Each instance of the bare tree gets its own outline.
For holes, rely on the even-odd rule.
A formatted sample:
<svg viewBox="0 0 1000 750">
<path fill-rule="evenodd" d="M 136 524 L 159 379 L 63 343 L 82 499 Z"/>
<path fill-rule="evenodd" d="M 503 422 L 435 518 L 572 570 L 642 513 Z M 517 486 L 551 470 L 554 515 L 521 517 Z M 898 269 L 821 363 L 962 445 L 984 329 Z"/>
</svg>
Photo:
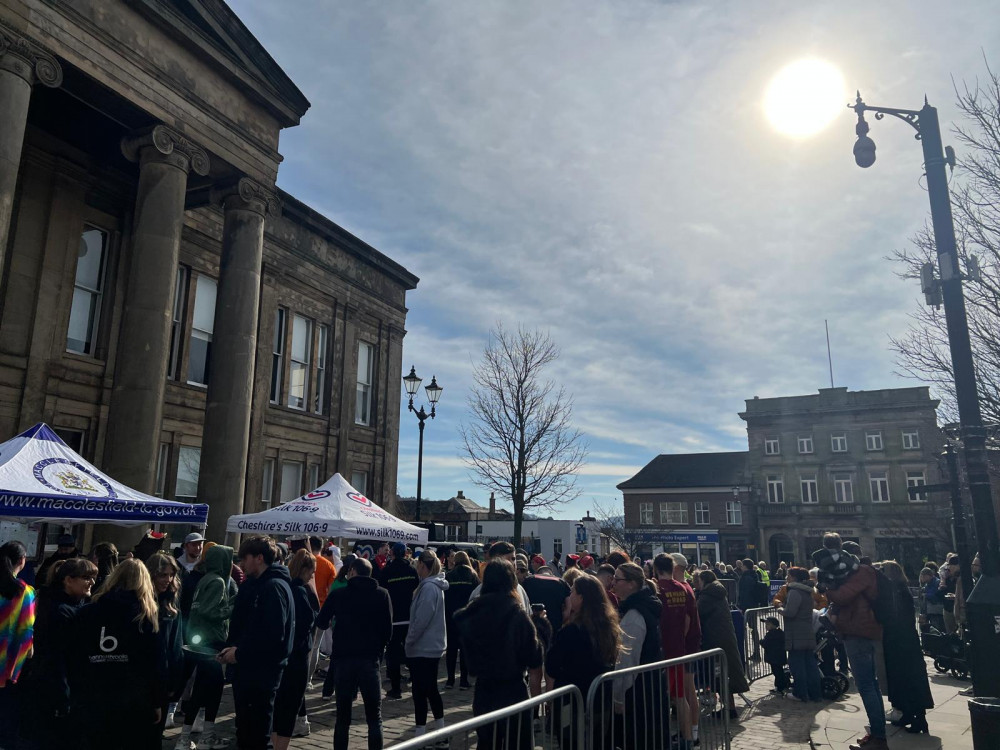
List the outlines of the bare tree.
<svg viewBox="0 0 1000 750">
<path fill-rule="evenodd" d="M 608 537 L 614 547 L 627 554 L 631 561 L 639 552 L 640 540 L 640 533 L 636 530 L 626 526 L 624 515 L 615 513 L 615 509 L 603 506 L 595 500 L 593 513 L 598 522 L 601 533 Z"/>
<path fill-rule="evenodd" d="M 965 121 L 953 131 L 959 143 L 956 186 L 952 190 L 956 237 L 962 267 L 967 269 L 970 256 L 977 255 L 982 278 L 966 283 L 965 292 L 971 341 L 977 370 L 980 402 L 986 422 L 1000 422 L 1000 78 L 987 66 L 987 80 L 956 89 L 957 103 Z M 957 421 L 952 368 L 944 310 L 922 306 L 911 316 L 912 322 L 906 334 L 891 341 L 901 373 L 931 384 L 943 401 L 942 410 L 948 420 Z M 912 249 L 895 252 L 894 257 L 902 266 L 899 276 L 908 279 L 919 278 L 920 265 L 936 259 L 933 230 L 928 226 L 914 237 Z"/>
<path fill-rule="evenodd" d="M 528 507 L 550 508 L 578 497 L 575 476 L 587 454 L 581 433 L 571 427 L 572 399 L 551 381 L 542 379 L 543 370 L 558 358 L 559 351 L 547 334 L 518 327 L 517 333 L 508 331 L 498 324 L 485 347 L 482 360 L 474 369 L 474 385 L 468 398 L 470 421 L 460 427 L 466 462 L 474 474 L 474 481 L 482 487 L 510 497 L 513 503 L 515 545 L 520 541 L 524 510 Z"/>
</svg>

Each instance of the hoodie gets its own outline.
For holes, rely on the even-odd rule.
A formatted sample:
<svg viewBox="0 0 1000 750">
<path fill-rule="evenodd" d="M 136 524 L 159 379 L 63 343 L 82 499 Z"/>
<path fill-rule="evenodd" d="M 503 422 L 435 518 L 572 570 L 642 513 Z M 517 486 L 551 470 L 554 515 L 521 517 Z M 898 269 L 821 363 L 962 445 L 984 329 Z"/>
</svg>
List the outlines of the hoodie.
<svg viewBox="0 0 1000 750">
<path fill-rule="evenodd" d="M 445 653 L 447 640 L 446 635 L 444 592 L 450 587 L 442 572 L 422 579 L 417 587 L 410 607 L 409 624 L 405 645 L 406 656 L 410 658 L 439 658 Z"/>
<path fill-rule="evenodd" d="M 389 595 L 373 577 L 355 575 L 342 586 L 331 591 L 316 620 L 316 627 L 324 631 L 334 623 L 331 659 L 352 658 L 380 660 L 392 634 L 392 607 Z"/>
<path fill-rule="evenodd" d="M 530 618 L 517 599 L 501 593 L 488 593 L 470 602 L 468 606 L 456 612 L 454 618 L 470 673 L 477 677 L 476 691 L 501 684 L 520 683 L 523 687 L 525 670 L 540 667 L 543 662 L 543 653 Z"/>
<path fill-rule="evenodd" d="M 295 626 L 295 610 L 288 569 L 274 562 L 256 578 L 250 578 L 241 586 L 235 603 L 227 645 L 237 646 L 236 657 L 235 681 L 254 682 L 260 687 L 277 686 L 281 673 L 293 650 Z"/>
<path fill-rule="evenodd" d="M 216 544 L 207 551 L 203 568 L 204 574 L 198 582 L 192 602 L 191 609 L 186 625 L 186 641 L 190 644 L 219 648 L 227 641 L 229 630 L 229 621 L 232 614 L 234 602 L 230 588 L 230 574 L 233 556 L 233 548 Z"/>
</svg>

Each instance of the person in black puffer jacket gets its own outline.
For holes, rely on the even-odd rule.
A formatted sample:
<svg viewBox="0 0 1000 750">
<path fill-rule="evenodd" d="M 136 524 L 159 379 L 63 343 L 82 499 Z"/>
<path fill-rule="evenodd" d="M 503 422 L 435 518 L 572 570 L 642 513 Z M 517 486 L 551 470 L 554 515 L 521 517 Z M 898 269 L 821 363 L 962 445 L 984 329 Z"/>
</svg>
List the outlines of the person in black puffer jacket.
<svg viewBox="0 0 1000 750">
<path fill-rule="evenodd" d="M 494 560 L 484 570 L 481 595 L 453 616 L 470 673 L 477 677 L 473 701 L 473 713 L 476 717 L 529 698 L 524 671 L 542 666 L 543 655 L 533 624 L 521 605 L 513 564 L 503 560 Z M 479 746 L 499 749 L 531 747 L 532 712 L 528 711 L 509 718 L 506 724 L 490 725 L 477 730 Z"/>
<path fill-rule="evenodd" d="M 454 621 L 454 614 L 467 605 L 472 592 L 480 583 L 478 576 L 473 569 L 467 553 L 460 551 L 454 553 L 454 567 L 445 575 L 450 587 L 444 592 L 446 621 L 446 659 L 447 675 L 446 688 L 454 688 L 457 660 L 460 667 L 460 689 L 469 689 L 467 662 L 464 650 L 460 650 L 460 639 Z"/>
<path fill-rule="evenodd" d="M 310 551 L 302 549 L 297 551 L 290 561 L 288 568 L 292 580 L 291 586 L 295 607 L 295 630 L 293 648 L 279 686 L 275 701 L 274 718 L 275 750 L 286 750 L 296 727 L 296 718 L 301 714 L 300 729 L 302 734 L 309 734 L 308 720 L 305 715 L 303 698 L 309 681 L 309 664 L 313 643 L 313 628 L 319 609 L 319 603 L 317 595 L 311 586 L 316 570 L 316 559 Z"/>
<path fill-rule="evenodd" d="M 134 750 L 137 737 L 148 737 L 152 726 L 159 723 L 166 695 L 157 668 L 159 618 L 157 603 L 149 573 L 141 562 L 131 559 L 117 566 L 91 603 L 80 611 L 73 624 L 68 663 L 72 719 L 84 739 L 83 746 L 111 750 Z"/>
</svg>

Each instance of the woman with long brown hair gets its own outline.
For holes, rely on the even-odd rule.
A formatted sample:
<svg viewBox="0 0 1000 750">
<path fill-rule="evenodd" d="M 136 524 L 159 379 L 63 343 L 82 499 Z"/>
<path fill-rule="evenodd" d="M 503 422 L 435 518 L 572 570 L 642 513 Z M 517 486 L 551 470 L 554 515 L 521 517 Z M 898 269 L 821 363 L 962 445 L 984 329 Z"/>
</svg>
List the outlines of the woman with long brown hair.
<svg viewBox="0 0 1000 750">
<path fill-rule="evenodd" d="M 163 552 L 156 552 L 145 563 L 150 575 L 157 601 L 159 628 L 158 633 L 157 672 L 164 690 L 164 697 L 160 719 L 153 732 L 149 748 L 159 747 L 168 714 L 172 713 L 171 707 L 179 698 L 184 686 L 183 622 L 179 609 L 180 577 L 181 566 L 173 556 Z"/>
</svg>

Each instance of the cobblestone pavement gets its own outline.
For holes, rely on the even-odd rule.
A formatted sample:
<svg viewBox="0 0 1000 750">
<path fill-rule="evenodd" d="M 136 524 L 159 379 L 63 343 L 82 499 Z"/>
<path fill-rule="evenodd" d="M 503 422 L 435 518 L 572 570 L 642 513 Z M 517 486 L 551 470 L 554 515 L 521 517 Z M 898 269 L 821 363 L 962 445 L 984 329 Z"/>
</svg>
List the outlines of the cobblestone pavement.
<svg viewBox="0 0 1000 750">
<path fill-rule="evenodd" d="M 866 720 L 859 696 L 853 688 L 841 700 L 819 704 L 804 704 L 768 694 L 771 679 L 763 679 L 754 684 L 746 697 L 751 703 L 740 702 L 740 720 L 731 724 L 732 750 L 847 750 L 848 744 L 864 734 Z M 928 713 L 930 735 L 912 735 L 894 727 L 888 726 L 889 743 L 892 750 L 972 750 L 968 702 L 959 692 L 970 684 L 935 672 L 930 668 L 930 683 L 936 707 Z M 321 701 L 318 685 L 307 693 L 307 704 L 312 731 L 308 737 L 293 739 L 290 746 L 294 750 L 331 750 L 335 716 L 334 703 Z M 405 691 L 403 700 L 383 701 L 382 708 L 386 748 L 413 736 L 413 707 L 409 692 Z M 444 690 L 443 663 L 440 684 L 444 702 L 446 723 L 452 724 L 471 717 L 472 691 Z M 360 698 L 354 705 L 350 748 L 367 749 L 367 732 Z M 235 732 L 231 691 L 227 686 L 216 728 L 223 736 L 232 737 Z M 172 750 L 179 732 L 174 728 L 165 734 L 164 750 Z"/>
</svg>

